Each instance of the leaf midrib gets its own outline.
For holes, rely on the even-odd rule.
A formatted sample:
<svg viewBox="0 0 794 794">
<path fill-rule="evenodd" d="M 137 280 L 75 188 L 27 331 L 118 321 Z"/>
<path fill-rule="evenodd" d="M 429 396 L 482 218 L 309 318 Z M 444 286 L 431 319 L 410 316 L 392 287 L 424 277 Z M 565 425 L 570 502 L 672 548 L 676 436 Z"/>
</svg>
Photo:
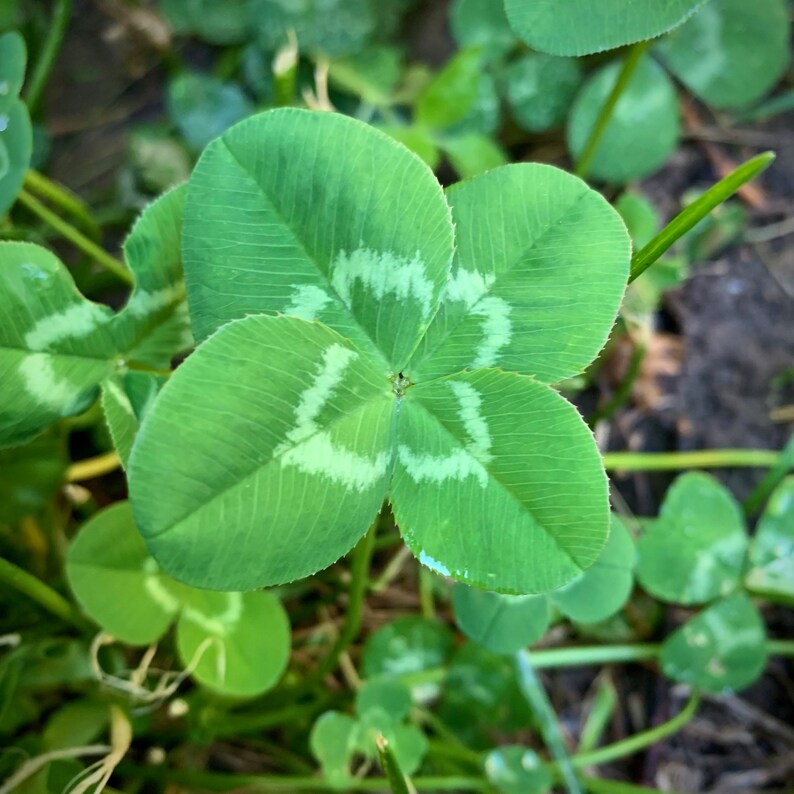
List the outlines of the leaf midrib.
<svg viewBox="0 0 794 794">
<path fill-rule="evenodd" d="M 262 471 L 282 458 L 289 451 L 300 445 L 304 444 L 321 433 L 329 431 L 339 423 L 353 417 L 379 400 L 387 400 L 391 397 L 388 393 L 376 394 L 364 401 L 351 411 L 342 412 L 310 435 L 295 442 L 290 442 L 288 446 L 284 447 L 278 457 L 270 456 L 267 461 L 255 467 L 232 483 L 212 494 L 210 498 L 191 509 L 156 532 L 147 532 L 147 540 L 159 537 L 181 525 L 195 514 L 205 509 L 229 492 L 243 485 Z M 384 497 L 388 491 L 388 481 L 391 477 L 391 472 L 387 470 L 385 477 L 387 481 Z M 394 398 L 394 410 L 396 411 L 397 402 Z M 392 443 L 392 455 L 394 452 L 394 444 Z"/>
<path fill-rule="evenodd" d="M 456 322 L 451 326 L 446 334 L 433 349 L 429 351 L 417 362 L 411 362 L 412 367 L 419 368 L 429 363 L 437 351 L 444 346 L 455 332 L 467 319 L 473 315 L 473 311 L 485 298 L 489 296 L 503 278 L 511 274 L 516 266 L 527 257 L 530 251 L 534 248 L 558 225 L 563 221 L 574 208 L 589 196 L 587 187 L 569 204 L 555 221 L 544 228 L 526 247 L 522 248 L 521 252 L 506 269 L 502 271 L 478 298 L 472 306 L 460 315 Z M 447 303 L 446 298 L 439 302 L 438 310 Z M 480 272 L 466 268 L 462 268 L 459 264 L 459 269 L 464 269 L 470 272 Z M 453 193 L 454 189 L 447 192 Z M 437 317 L 438 311 L 433 319 Z"/>
<path fill-rule="evenodd" d="M 289 232 L 297 246 L 307 259 L 314 267 L 327 292 L 334 297 L 342 311 L 352 318 L 354 324 L 380 355 L 389 370 L 394 368 L 387 355 L 364 327 L 356 314 L 346 305 L 332 285 L 329 274 L 325 273 L 316 258 L 310 254 L 301 238 L 279 209 L 276 203 L 260 182 L 247 169 L 231 148 L 225 138 L 221 136 L 218 140 L 237 166 L 241 174 L 253 183 L 271 211 Z M 323 322 L 318 315 L 316 319 Z M 329 325 L 334 331 L 336 329 Z"/>
</svg>

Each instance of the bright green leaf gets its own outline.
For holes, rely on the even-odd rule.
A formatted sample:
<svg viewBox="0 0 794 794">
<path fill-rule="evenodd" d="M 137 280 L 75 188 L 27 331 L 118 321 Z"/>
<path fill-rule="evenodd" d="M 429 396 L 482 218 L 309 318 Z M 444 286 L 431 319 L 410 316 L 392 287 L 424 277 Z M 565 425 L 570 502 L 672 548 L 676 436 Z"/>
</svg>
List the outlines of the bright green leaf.
<svg viewBox="0 0 794 794">
<path fill-rule="evenodd" d="M 630 192 L 624 192 L 615 203 L 615 208 L 624 220 L 631 236 L 634 250 L 638 250 L 645 246 L 655 236 L 661 225 L 660 215 L 651 201 L 642 194 Z"/>
<path fill-rule="evenodd" d="M 642 59 L 616 104 L 588 173 L 590 177 L 617 184 L 621 184 L 647 176 L 662 166 L 679 143 L 680 123 L 677 98 L 673 84 L 662 68 L 647 56 Z M 586 83 L 576 99 L 569 118 L 567 134 L 569 146 L 576 158 L 582 153 L 595 123 L 618 77 L 621 62 L 613 62 L 596 72 Z"/>
<path fill-rule="evenodd" d="M 155 642 L 164 634 L 180 607 L 182 588 L 160 572 L 134 525 L 129 504 L 123 501 L 104 510 L 83 525 L 70 545 L 67 557 L 66 571 L 70 586 L 82 608 L 107 632 L 123 642 L 133 645 L 145 645 Z"/>
<path fill-rule="evenodd" d="M 80 747 L 94 743 L 106 730 L 109 722 L 110 714 L 109 704 L 100 700 L 82 698 L 68 702 L 57 710 L 48 720 L 42 734 L 43 745 L 48 751 L 72 747 Z"/>
<path fill-rule="evenodd" d="M 182 662 L 197 681 L 226 695 L 245 697 L 258 695 L 273 687 L 278 681 L 286 668 L 290 651 L 290 629 L 285 611 L 277 597 L 266 591 L 221 593 L 193 589 L 185 593 L 184 604 L 177 625 L 177 645 Z"/>
<path fill-rule="evenodd" d="M 435 142 L 433 132 L 427 128 L 413 125 L 409 126 L 394 124 L 378 125 L 379 129 L 419 156 L 431 169 L 435 169 L 439 163 L 441 155 Z"/>
<path fill-rule="evenodd" d="M 172 577 L 211 589 L 238 590 L 291 581 L 328 566 L 353 547 L 374 519 L 386 495 L 390 467 L 395 402 L 384 364 L 379 367 L 356 351 L 348 341 L 324 326 L 296 318 L 255 316 L 229 324 L 200 347 L 171 377 L 145 421 L 129 463 L 130 488 L 138 524 L 153 554 Z M 190 423 L 183 423 L 185 406 L 190 406 Z"/>
<path fill-rule="evenodd" d="M 552 781 L 551 774 L 534 751 L 521 746 L 511 745 L 501 747 L 490 752 L 485 759 L 485 770 L 489 781 L 500 794 L 545 794 L 551 789 Z"/>
<path fill-rule="evenodd" d="M 794 600 L 794 478 L 788 478 L 774 491 L 759 522 L 752 540 L 749 553 L 750 567 L 746 580 L 747 586 L 762 592 L 782 595 Z"/>
<path fill-rule="evenodd" d="M 503 167 L 448 189 L 457 235 L 456 257 L 443 304 L 406 372 L 416 383 L 467 368 L 498 367 L 533 375 L 545 382 L 555 382 L 580 372 L 601 349 L 612 327 L 625 288 L 631 246 L 624 224 L 603 197 L 577 178 L 548 165 L 522 164 Z"/>
<path fill-rule="evenodd" d="M 112 371 L 116 349 L 109 328 L 112 313 L 106 307 L 87 301 L 77 290 L 68 271 L 55 256 L 45 249 L 29 243 L 1 242 L 0 247 L 0 278 L 4 286 L 0 298 L 0 446 L 22 443 L 58 419 L 82 412 L 93 399 L 99 382 Z"/>
<path fill-rule="evenodd" d="M 544 596 L 510 596 L 457 584 L 453 591 L 452 601 L 456 623 L 467 637 L 496 653 L 511 654 L 539 640 L 548 628 L 550 620 L 549 600 Z"/>
<path fill-rule="evenodd" d="M 481 71 L 477 80 L 474 100 L 463 117 L 457 122 L 444 128 L 444 135 L 458 137 L 466 134 L 477 133 L 484 135 L 494 135 L 499 130 L 501 119 L 501 101 L 495 80 L 489 72 Z"/>
<path fill-rule="evenodd" d="M 18 97 L 24 78 L 26 62 L 26 50 L 24 40 L 17 32 L 9 32 L 0 36 L 0 218 L 5 215 L 14 202 L 22 186 L 25 173 L 29 166 L 32 154 L 33 137 L 30 119 L 27 108 Z"/>
<path fill-rule="evenodd" d="M 69 462 L 65 440 L 51 431 L 41 435 L 25 445 L 8 449 L 0 449 L 0 521 L 15 522 L 33 513 L 43 507 L 64 482 L 65 472 Z"/>
<path fill-rule="evenodd" d="M 727 490 L 709 475 L 693 472 L 680 476 L 666 494 L 658 519 L 649 523 L 638 542 L 638 578 L 643 587 L 660 600 L 687 605 L 705 603 L 719 596 L 725 596 L 737 587 L 743 568 L 748 539 L 741 508 Z"/>
<path fill-rule="evenodd" d="M 762 673 L 767 660 L 766 639 L 764 623 L 756 608 L 745 594 L 739 593 L 717 602 L 688 621 L 665 641 L 662 649 L 661 662 L 664 673 L 672 679 L 712 692 L 721 693 L 740 690 L 754 683 Z"/>
<path fill-rule="evenodd" d="M 235 123 L 245 118 L 253 113 L 254 107 L 236 84 L 223 82 L 214 76 L 195 72 L 182 74 L 171 81 L 168 86 L 166 100 L 169 117 L 177 127 L 188 145 L 195 150 L 199 150 Z"/>
<path fill-rule="evenodd" d="M 398 455 L 391 495 L 395 517 L 406 542 L 422 563 L 445 575 L 473 585 L 514 594 L 546 592 L 571 581 L 596 560 L 606 540 L 609 518 L 605 478 L 600 470 L 600 457 L 592 436 L 573 407 L 553 390 L 526 377 L 494 370 L 482 370 L 412 387 L 402 402 L 398 422 Z"/>
<path fill-rule="evenodd" d="M 614 48 L 659 36 L 680 24 L 702 4 L 704 0 L 600 0 L 531 0 L 504 0 L 508 19 L 516 33 L 534 49 L 558 55 L 584 55 Z"/>
<path fill-rule="evenodd" d="M 368 678 L 379 676 L 396 676 L 420 672 L 442 666 L 446 662 L 453 645 L 453 636 L 451 631 L 445 624 L 415 616 L 407 616 L 396 619 L 374 632 L 368 637 L 363 649 L 362 666 L 363 674 Z"/>
<path fill-rule="evenodd" d="M 332 711 L 323 713 L 314 724 L 310 733 L 309 742 L 312 753 L 321 765 L 323 774 L 335 788 L 343 790 L 350 779 L 349 763 L 354 750 L 356 723 L 354 719 L 348 715 Z"/>
<path fill-rule="evenodd" d="M 532 53 L 512 62 L 503 75 L 507 101 L 515 120 L 522 128 L 531 132 L 543 132 L 562 125 L 566 117 L 582 79 L 582 72 L 578 59 L 561 57 L 539 53 Z"/>
<path fill-rule="evenodd" d="M 440 144 L 455 171 L 464 179 L 471 178 L 508 163 L 509 158 L 505 151 L 497 143 L 487 136 L 474 132 L 457 135 L 444 135 L 440 140 Z"/>
<path fill-rule="evenodd" d="M 208 147 L 191 178 L 185 210 L 183 252 L 193 328 L 200 340 L 227 321 L 254 313 L 281 312 L 306 319 L 317 318 L 354 341 L 365 351 L 375 343 L 396 372 L 403 366 L 429 323 L 450 262 L 453 230 L 440 187 L 428 168 L 399 144 L 362 123 L 336 114 L 287 109 L 260 115 L 238 125 Z M 372 176 L 377 173 L 377 191 Z"/>
<path fill-rule="evenodd" d="M 363 716 L 368 711 L 376 708 L 381 709 L 390 715 L 394 720 L 398 721 L 407 717 L 411 709 L 411 694 L 409 688 L 396 679 L 377 677 L 364 682 L 361 688 L 356 695 L 356 710 L 358 714 Z"/>
<path fill-rule="evenodd" d="M 419 124 L 439 129 L 443 129 L 463 120 L 474 104 L 480 84 L 482 69 L 482 53 L 478 47 L 461 50 L 455 54 L 427 86 L 420 96 L 415 109 L 415 118 Z"/>
<path fill-rule="evenodd" d="M 789 6 L 786 0 L 759 0 L 749 3 L 745 0 L 710 0 L 695 16 L 659 44 L 657 51 L 666 65 L 681 82 L 703 101 L 718 108 L 736 108 L 746 106 L 763 98 L 775 85 L 786 71 L 791 59 L 789 42 L 791 27 Z"/>
<path fill-rule="evenodd" d="M 512 49 L 517 42 L 516 35 L 510 27 L 501 4 L 492 0 L 454 0 L 450 12 L 450 22 L 453 36 L 460 48 L 480 47 L 486 62 L 492 62 L 498 60 Z"/>
<path fill-rule="evenodd" d="M 550 594 L 551 601 L 570 619 L 580 623 L 595 623 L 605 620 L 620 610 L 629 598 L 634 582 L 635 547 L 634 542 L 621 520 L 613 513 L 609 539 L 603 551 L 594 564 L 572 583 Z"/>
</svg>

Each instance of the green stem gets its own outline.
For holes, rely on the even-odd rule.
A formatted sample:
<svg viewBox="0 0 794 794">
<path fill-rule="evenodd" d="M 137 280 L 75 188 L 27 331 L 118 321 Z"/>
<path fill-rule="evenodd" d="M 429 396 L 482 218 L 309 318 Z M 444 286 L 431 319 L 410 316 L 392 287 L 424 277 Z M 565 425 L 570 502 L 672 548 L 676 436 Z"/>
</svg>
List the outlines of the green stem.
<svg viewBox="0 0 794 794">
<path fill-rule="evenodd" d="M 340 657 L 356 639 L 361 627 L 364 603 L 369 582 L 369 572 L 380 515 L 354 550 L 346 618 L 343 628 L 330 652 L 316 672 L 315 678 L 321 680 L 336 669 Z"/>
<path fill-rule="evenodd" d="M 555 711 L 540 680 L 535 673 L 530 654 L 524 650 L 515 655 L 520 688 L 530 706 L 537 722 L 545 743 L 556 763 L 556 767 L 559 772 L 560 780 L 569 794 L 583 794 L 583 789 L 569 755 Z"/>
<path fill-rule="evenodd" d="M 644 41 L 634 44 L 630 49 L 615 83 L 605 103 L 601 109 L 584 147 L 576 163 L 574 173 L 581 178 L 586 177 L 591 167 L 599 146 L 614 112 L 615 107 L 631 79 L 637 67 L 649 45 L 651 41 Z"/>
<path fill-rule="evenodd" d="M 433 621 L 436 617 L 436 613 L 433 592 L 433 573 L 423 565 L 419 563 L 419 592 L 421 611 L 423 617 Z"/>
<path fill-rule="evenodd" d="M 743 508 L 747 516 L 755 514 L 766 501 L 778 485 L 794 467 L 794 436 L 792 436 L 787 443 L 778 460 L 767 473 L 743 504 Z"/>
<path fill-rule="evenodd" d="M 695 226 L 714 209 L 733 195 L 746 183 L 767 169 L 775 159 L 774 152 L 765 152 L 744 163 L 712 187 L 680 213 L 645 246 L 632 257 L 629 284 L 633 281 L 659 259 L 674 243 Z"/>
<path fill-rule="evenodd" d="M 571 761 L 576 768 L 601 765 L 635 753 L 658 742 L 682 729 L 694 716 L 697 710 L 700 699 L 698 693 L 693 693 L 686 705 L 680 713 L 665 723 L 621 741 L 614 743 L 603 748 L 586 753 L 578 754 L 572 757 Z"/>
<path fill-rule="evenodd" d="M 660 471 L 696 468 L 747 467 L 767 468 L 775 466 L 780 458 L 780 453 L 768 450 L 746 449 L 720 449 L 688 452 L 654 453 L 637 453 L 627 452 L 605 453 L 603 457 L 604 467 L 610 470 Z"/>
<path fill-rule="evenodd" d="M 655 643 L 635 644 L 604 646 L 582 646 L 565 648 L 543 649 L 532 652 L 532 664 L 537 669 L 542 669 L 616 663 L 638 662 L 656 658 L 661 651 L 661 644 Z"/>
<path fill-rule="evenodd" d="M 267 792 L 324 791 L 339 791 L 338 784 L 313 776 L 298 777 L 271 775 L 244 775 L 181 769 L 165 769 L 161 767 L 146 767 L 124 764 L 120 769 L 121 774 L 129 774 L 141 778 L 168 781 L 190 788 L 197 788 L 212 791 L 227 791 L 234 787 Z M 415 777 L 412 782 L 417 791 L 488 791 L 489 785 L 481 778 L 459 776 L 443 777 Z M 345 783 L 344 790 L 350 792 L 387 792 L 391 790 L 389 781 L 385 778 L 352 778 Z"/>
<path fill-rule="evenodd" d="M 794 657 L 794 640 L 769 640 L 767 643 L 767 650 L 769 655 L 776 656 Z"/>
<path fill-rule="evenodd" d="M 0 557 L 0 583 L 7 585 L 30 598 L 52 614 L 79 629 L 85 629 L 90 625 L 65 598 L 39 579 L 6 559 Z"/>
<path fill-rule="evenodd" d="M 38 60 L 32 72 L 24 94 L 24 99 L 32 116 L 33 116 L 49 77 L 66 31 L 71 14 L 72 6 L 72 0 L 57 0 L 54 10 L 50 27 Z"/>
<path fill-rule="evenodd" d="M 101 237 L 101 231 L 99 226 L 91 215 L 87 206 L 73 193 L 67 188 L 51 180 L 42 174 L 32 169 L 25 172 L 24 187 L 43 198 L 50 201 L 79 220 L 94 241 L 98 242 Z"/>
<path fill-rule="evenodd" d="M 132 274 L 120 261 L 113 257 L 49 209 L 37 199 L 23 189 L 18 196 L 18 200 L 26 207 L 87 255 L 129 285 L 133 285 L 134 281 Z"/>
</svg>

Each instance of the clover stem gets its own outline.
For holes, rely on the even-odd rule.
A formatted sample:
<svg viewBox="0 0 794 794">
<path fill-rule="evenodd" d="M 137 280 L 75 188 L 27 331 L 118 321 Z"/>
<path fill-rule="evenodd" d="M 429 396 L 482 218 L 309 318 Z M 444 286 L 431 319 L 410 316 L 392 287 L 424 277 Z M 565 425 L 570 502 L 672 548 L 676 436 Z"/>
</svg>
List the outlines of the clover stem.
<svg viewBox="0 0 794 794">
<path fill-rule="evenodd" d="M 24 180 L 24 188 L 33 193 L 37 193 L 40 197 L 48 200 L 79 220 L 94 241 L 98 242 L 101 236 L 100 228 L 83 201 L 68 189 L 35 170 L 30 169 L 26 172 Z"/>
<path fill-rule="evenodd" d="M 530 653 L 521 650 L 515 657 L 519 686 L 527 701 L 537 721 L 541 734 L 546 745 L 555 761 L 560 780 L 568 794 L 583 794 L 584 788 L 579 780 L 566 746 L 556 714 L 543 685 L 535 672 Z"/>
<path fill-rule="evenodd" d="M 96 478 L 117 470 L 121 464 L 118 454 L 114 450 L 106 453 L 74 463 L 67 468 L 65 478 L 67 482 L 72 483 Z"/>
<path fill-rule="evenodd" d="M 651 41 L 641 41 L 631 47 L 619 73 L 616 82 L 602 107 L 581 153 L 576 162 L 574 173 L 581 178 L 585 178 L 589 171 L 617 104 L 620 98 L 630 81 Z"/>
<path fill-rule="evenodd" d="M 355 548 L 352 555 L 351 581 L 345 623 L 333 647 L 316 672 L 315 678 L 321 680 L 336 669 L 340 657 L 356 638 L 361 627 L 364 603 L 369 583 L 369 571 L 374 548 L 376 535 L 380 520 L 380 514 L 365 535 Z"/>
<path fill-rule="evenodd" d="M 131 286 L 134 282 L 131 272 L 117 259 L 109 254 L 66 221 L 61 218 L 23 188 L 18 195 L 18 201 L 87 255 L 127 284 Z"/>
<path fill-rule="evenodd" d="M 30 76 L 24 96 L 25 101 L 31 114 L 35 111 L 53 67 L 56 57 L 61 45 L 71 15 L 72 5 L 72 0 L 58 0 L 55 5 L 51 24 L 38 60 Z"/>
<path fill-rule="evenodd" d="M 617 452 L 603 454 L 604 467 L 609 470 L 642 471 L 659 471 L 698 468 L 747 467 L 766 468 L 776 466 L 782 454 L 775 451 L 751 449 L 719 449 L 688 452 L 650 453 Z"/>
<path fill-rule="evenodd" d="M 5 559 L 0 558 L 0 583 L 8 586 L 23 594 L 57 617 L 81 630 L 91 626 L 88 622 L 63 596 L 39 579 L 18 566 Z"/>
</svg>

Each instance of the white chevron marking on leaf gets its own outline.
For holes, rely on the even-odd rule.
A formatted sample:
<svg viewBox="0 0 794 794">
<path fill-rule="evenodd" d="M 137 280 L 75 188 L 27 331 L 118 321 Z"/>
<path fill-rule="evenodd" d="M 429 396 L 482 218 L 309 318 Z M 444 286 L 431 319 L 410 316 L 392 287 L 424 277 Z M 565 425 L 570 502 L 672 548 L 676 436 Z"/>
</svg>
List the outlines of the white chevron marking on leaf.
<svg viewBox="0 0 794 794">
<path fill-rule="evenodd" d="M 76 339 L 88 336 L 108 320 L 107 314 L 103 308 L 95 304 L 86 301 L 69 307 L 64 311 L 41 318 L 35 324 L 25 335 L 25 344 L 30 350 L 39 351 L 48 350 L 54 343 L 66 338 Z"/>
<path fill-rule="evenodd" d="M 448 385 L 453 392 L 460 405 L 460 415 L 471 441 L 466 448 L 483 464 L 490 462 L 494 458 L 490 451 L 492 442 L 487 422 L 481 413 L 482 403 L 481 395 L 471 384 L 458 381 L 450 381 Z"/>
<path fill-rule="evenodd" d="M 419 484 L 426 482 L 440 484 L 449 480 L 463 480 L 470 476 L 475 476 L 483 489 L 487 486 L 488 475 L 481 463 L 466 449 L 457 449 L 447 456 L 436 456 L 428 454 L 415 453 L 405 445 L 400 445 L 398 452 L 400 461 L 413 481 Z"/>
<path fill-rule="evenodd" d="M 314 285 L 299 285 L 295 287 L 289 303 L 282 310 L 284 314 L 307 320 L 315 320 L 332 298 L 322 289 Z"/>
<path fill-rule="evenodd" d="M 475 358 L 472 363 L 472 368 L 479 368 L 492 366 L 497 363 L 500 350 L 508 345 L 512 337 L 512 324 L 510 319 L 511 307 L 504 299 L 494 296 L 488 296 L 481 300 L 472 310 L 472 314 L 483 317 L 482 329 L 484 337 L 478 346 Z"/>
<path fill-rule="evenodd" d="M 434 290 L 433 282 L 427 278 L 425 265 L 418 254 L 411 260 L 388 252 L 379 252 L 363 247 L 351 252 L 341 251 L 332 266 L 332 285 L 347 306 L 351 307 L 353 286 L 358 282 L 380 300 L 388 294 L 393 294 L 398 300 L 406 300 L 411 297 L 420 304 L 423 319 L 428 319 L 433 306 Z"/>
<path fill-rule="evenodd" d="M 82 395 L 82 389 L 66 379 L 59 377 L 56 373 L 52 362 L 48 354 L 42 353 L 35 353 L 27 356 L 19 365 L 19 373 L 23 379 L 23 385 L 28 394 L 41 405 L 56 411 L 62 411 L 64 415 L 68 415 L 74 405 Z"/>
</svg>

